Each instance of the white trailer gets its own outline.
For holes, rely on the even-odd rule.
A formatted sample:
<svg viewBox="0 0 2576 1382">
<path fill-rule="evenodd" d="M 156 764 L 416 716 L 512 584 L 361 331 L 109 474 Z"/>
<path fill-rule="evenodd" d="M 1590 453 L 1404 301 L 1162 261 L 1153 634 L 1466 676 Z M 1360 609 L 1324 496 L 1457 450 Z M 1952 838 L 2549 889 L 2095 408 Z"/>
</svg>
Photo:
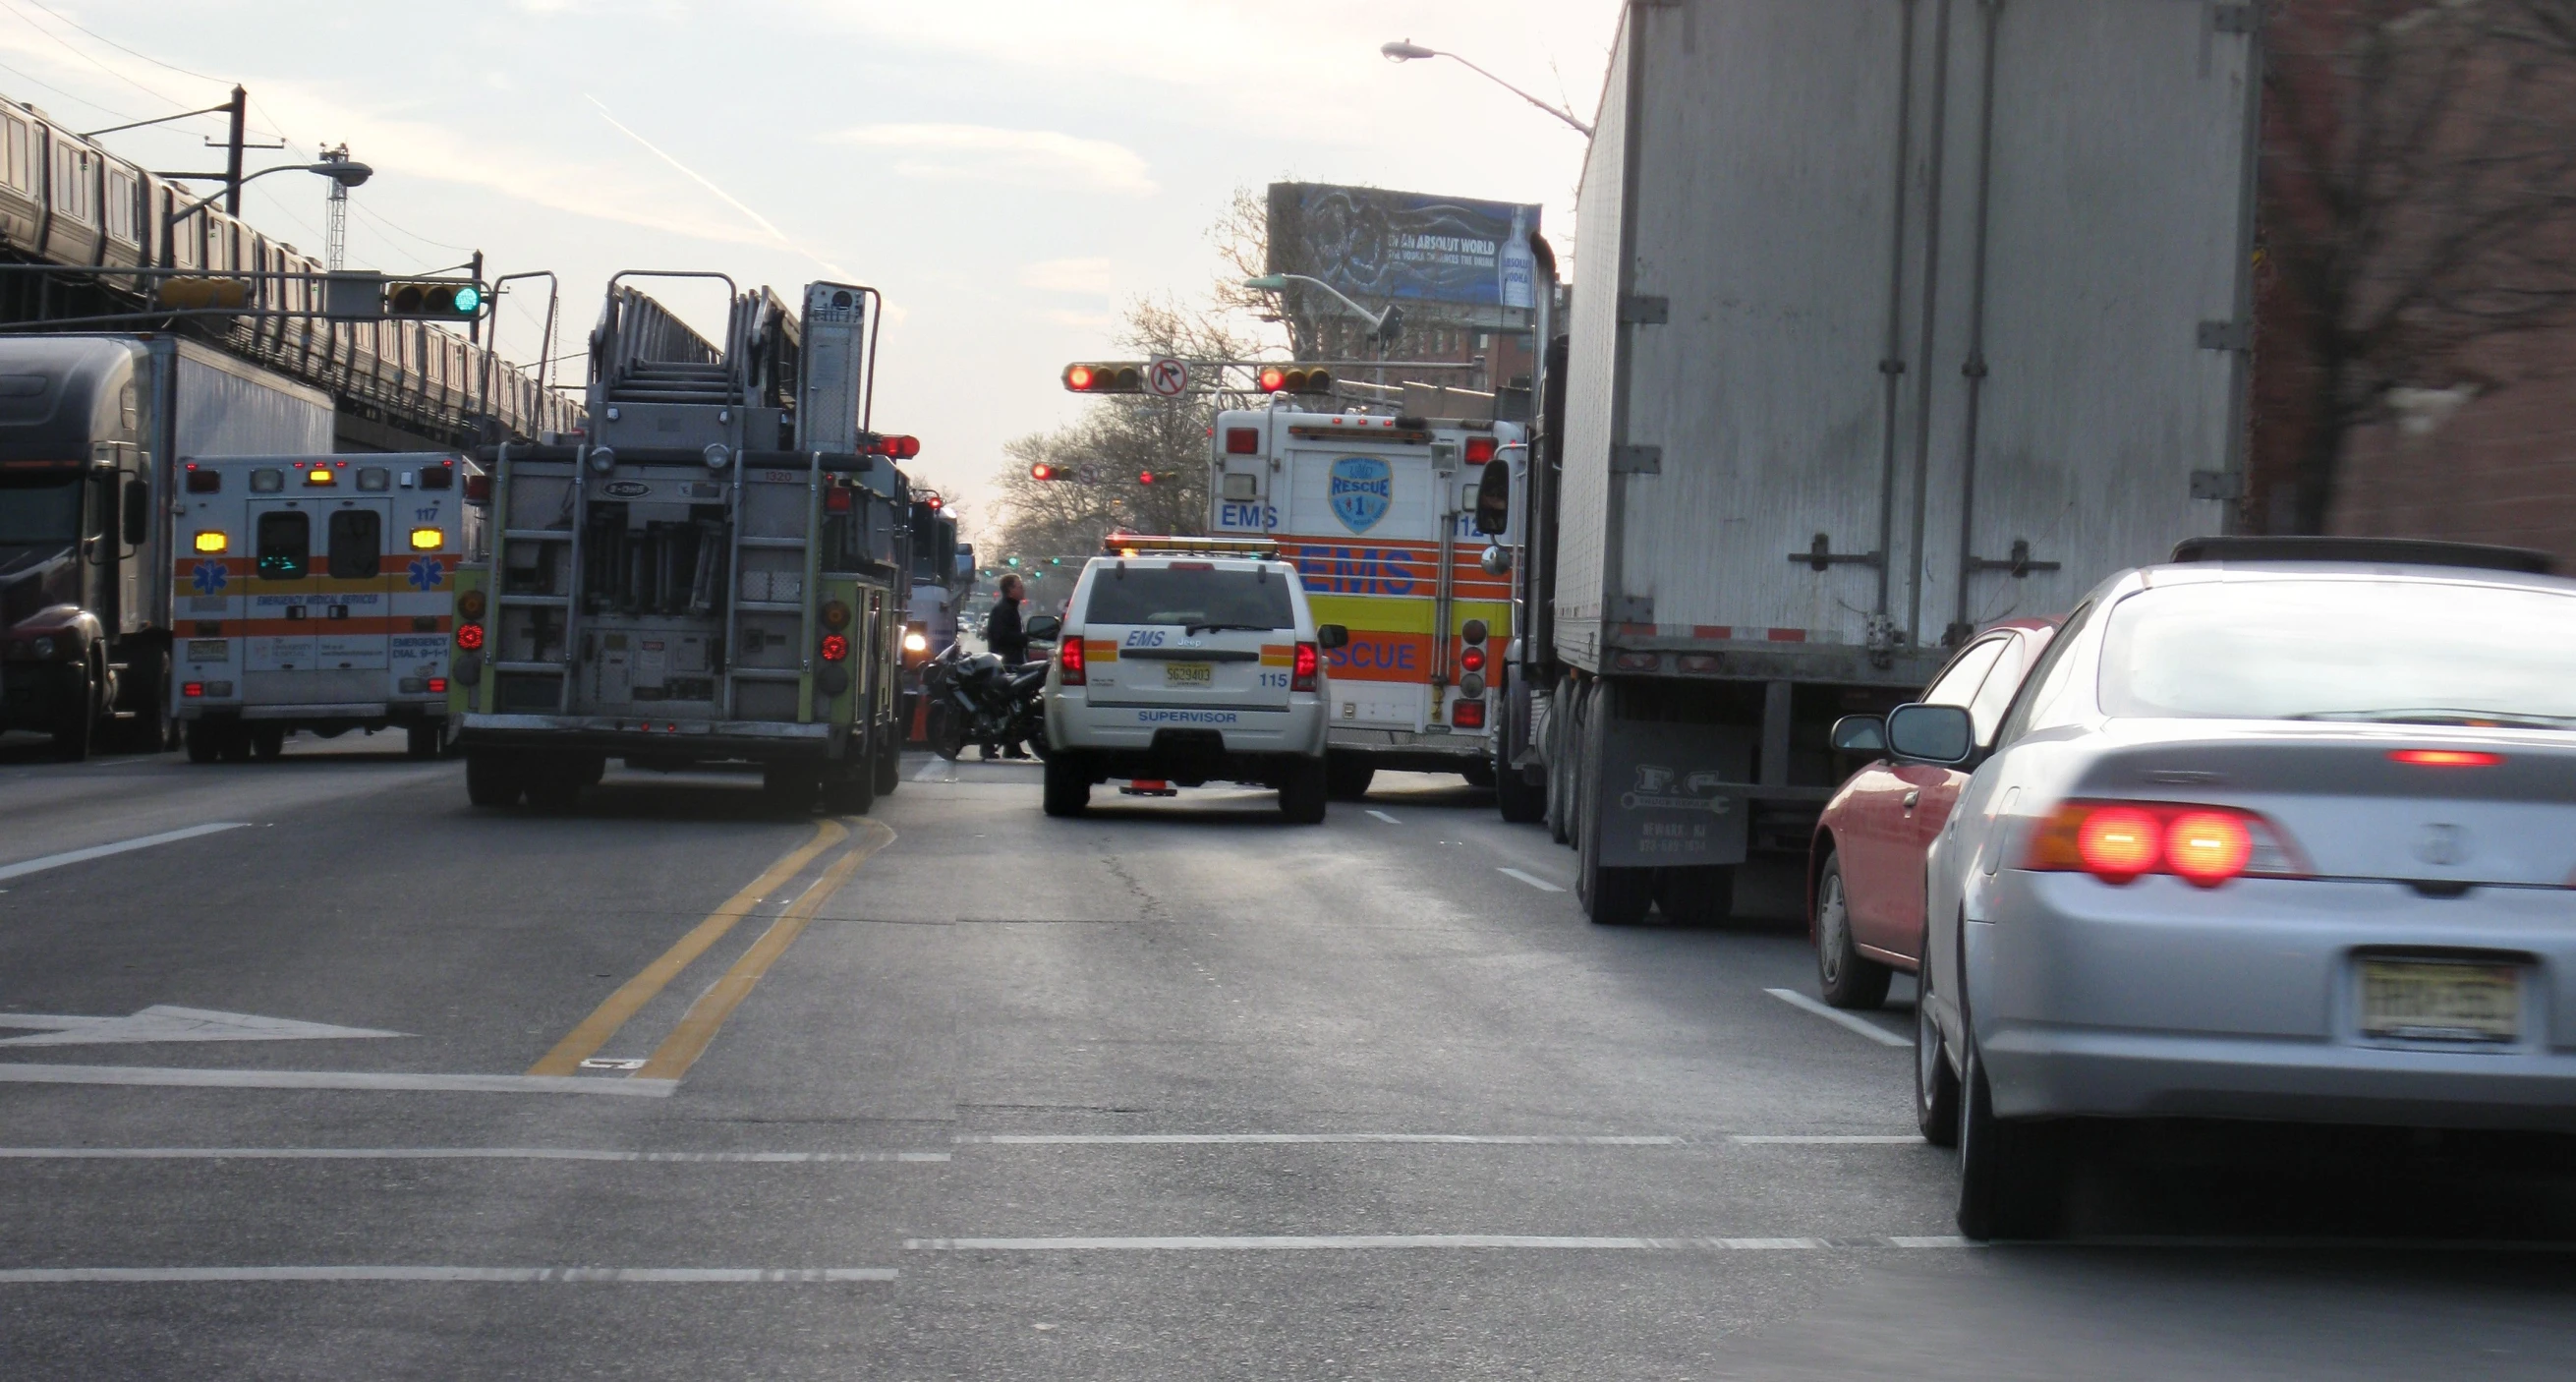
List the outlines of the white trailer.
<svg viewBox="0 0 2576 1382">
<path fill-rule="evenodd" d="M 2257 6 L 2192 0 L 1636 0 L 1626 8 L 1583 177 L 1553 504 L 1543 504 L 1545 636 L 1516 666 L 1546 702 L 1530 745 L 1544 761 L 1554 823 L 1580 845 L 1584 899 L 1596 921 L 1725 912 L 1735 864 L 1760 847 L 1799 849 L 1841 770 L 1825 738 L 1836 716 L 1904 698 L 1970 630 L 2000 617 L 2068 610 L 2099 577 L 2226 526 L 2241 483 L 2259 78 Z"/>
</svg>

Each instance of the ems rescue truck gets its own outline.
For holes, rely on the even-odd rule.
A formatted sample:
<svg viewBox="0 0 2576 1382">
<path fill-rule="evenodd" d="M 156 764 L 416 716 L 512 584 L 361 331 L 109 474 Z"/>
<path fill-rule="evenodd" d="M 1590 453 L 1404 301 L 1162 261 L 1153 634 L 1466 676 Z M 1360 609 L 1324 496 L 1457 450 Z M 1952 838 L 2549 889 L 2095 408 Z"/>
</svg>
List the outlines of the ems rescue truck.
<svg viewBox="0 0 2576 1382">
<path fill-rule="evenodd" d="M 909 486 L 894 462 L 917 453 L 916 440 L 865 431 L 876 292 L 847 284 L 809 284 L 797 313 L 766 289 L 743 293 L 720 275 L 618 274 L 591 343 L 590 434 L 573 443 L 491 448 L 489 555 L 460 572 L 451 703 L 467 758 L 467 794 L 479 806 L 566 807 L 617 758 L 636 768 L 751 767 L 781 808 L 863 812 L 899 782 L 898 655 L 910 578 Z M 723 345 L 712 344 L 625 280 L 643 277 L 721 280 L 732 295 Z"/>
<path fill-rule="evenodd" d="M 1297 569 L 1317 619 L 1346 627 L 1349 642 L 1326 654 L 1330 678 L 1328 776 L 1335 799 L 1358 799 L 1378 769 L 1456 773 L 1482 786 L 1494 780 L 1487 691 L 1495 659 L 1511 635 L 1511 577 L 1483 570 L 1472 508 L 1484 467 L 1526 443 L 1518 423 L 1303 411 L 1284 402 L 1267 409 L 1222 411 L 1212 432 L 1211 534 L 1268 537 Z"/>
<path fill-rule="evenodd" d="M 413 757 L 432 756 L 442 747 L 448 700 L 448 650 L 454 603 L 454 574 L 478 520 L 462 501 L 470 463 L 451 453 L 184 458 L 174 508 L 171 602 L 176 628 L 170 714 L 184 726 L 188 756 L 197 763 L 277 757 L 288 734 L 303 728 L 331 737 L 352 729 L 403 728 Z"/>
</svg>

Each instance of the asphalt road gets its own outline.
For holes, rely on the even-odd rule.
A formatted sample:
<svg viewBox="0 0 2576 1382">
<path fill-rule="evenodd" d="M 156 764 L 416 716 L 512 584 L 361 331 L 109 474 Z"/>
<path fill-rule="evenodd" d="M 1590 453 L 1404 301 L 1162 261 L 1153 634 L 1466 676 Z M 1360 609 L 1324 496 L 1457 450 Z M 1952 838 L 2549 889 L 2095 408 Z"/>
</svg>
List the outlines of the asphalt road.
<svg viewBox="0 0 2576 1382">
<path fill-rule="evenodd" d="M 748 779 L 616 772 L 570 815 L 472 811 L 454 762 L 412 763 L 386 737 L 297 742 L 278 763 L 194 768 L 172 756 L 51 765 L 33 740 L 0 740 L 0 1378 L 1569 1378 L 2565 1378 L 2576 1340 L 2576 1195 L 2562 1145 L 2187 1130 L 2108 1140 L 2076 1189 L 2076 1240 L 1970 1249 L 1952 1238 L 1953 1161 L 1911 1137 L 1905 993 L 1854 1031 L 1768 992 L 1813 993 L 1792 872 L 1749 881 L 1746 919 L 1719 929 L 1589 927 L 1570 894 L 1572 856 L 1445 779 L 1396 774 L 1320 828 L 1283 827 L 1267 794 L 1208 789 L 1165 802 L 1099 793 L 1089 820 L 1044 819 L 1033 767 L 919 760 L 865 821 L 768 816 Z"/>
</svg>

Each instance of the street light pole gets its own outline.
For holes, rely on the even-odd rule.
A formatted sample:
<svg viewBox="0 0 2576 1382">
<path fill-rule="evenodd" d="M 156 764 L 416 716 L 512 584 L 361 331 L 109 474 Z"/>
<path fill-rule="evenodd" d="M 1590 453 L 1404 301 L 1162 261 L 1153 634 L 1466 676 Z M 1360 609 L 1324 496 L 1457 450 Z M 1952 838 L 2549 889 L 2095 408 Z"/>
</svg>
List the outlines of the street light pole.
<svg viewBox="0 0 2576 1382">
<path fill-rule="evenodd" d="M 1407 40 L 1382 44 L 1380 52 L 1389 61 L 1399 63 L 1445 57 L 1459 63 L 1569 125 L 1588 138 L 1594 134 L 1593 128 L 1566 110 L 1548 103 L 1458 54 L 1416 45 Z"/>
<path fill-rule="evenodd" d="M 175 267 L 175 235 L 178 224 L 205 210 L 218 200 L 230 199 L 237 205 L 240 184 L 275 173 L 287 171 L 304 171 L 332 178 L 345 188 L 361 185 L 372 176 L 372 166 L 354 161 L 333 161 L 302 165 L 278 165 L 243 176 L 227 187 L 174 209 L 162 218 L 163 268 Z"/>
</svg>

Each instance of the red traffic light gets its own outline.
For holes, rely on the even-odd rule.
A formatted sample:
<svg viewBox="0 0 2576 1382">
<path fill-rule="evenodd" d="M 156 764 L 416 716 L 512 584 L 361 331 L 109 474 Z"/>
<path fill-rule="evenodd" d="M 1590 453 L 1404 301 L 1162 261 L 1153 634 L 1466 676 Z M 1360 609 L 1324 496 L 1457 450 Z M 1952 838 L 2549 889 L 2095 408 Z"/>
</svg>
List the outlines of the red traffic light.
<svg viewBox="0 0 2576 1382">
<path fill-rule="evenodd" d="M 1077 473 L 1073 468 L 1042 462 L 1033 464 L 1030 468 L 1031 478 L 1040 481 L 1065 481 L 1077 478 Z"/>
<path fill-rule="evenodd" d="M 908 435 L 870 436 L 861 447 L 865 454 L 888 457 L 897 460 L 912 459 L 920 454 L 921 445 L 918 438 Z"/>
<path fill-rule="evenodd" d="M 1261 391 L 1267 393 L 1317 394 L 1328 393 L 1333 389 L 1333 379 L 1329 370 L 1317 367 L 1266 366 L 1259 370 L 1256 383 Z"/>
<path fill-rule="evenodd" d="M 1141 367 L 1131 363 L 1076 363 L 1066 367 L 1063 373 L 1063 383 L 1068 391 L 1087 393 L 1137 393 L 1143 390 L 1143 375 Z"/>
</svg>

